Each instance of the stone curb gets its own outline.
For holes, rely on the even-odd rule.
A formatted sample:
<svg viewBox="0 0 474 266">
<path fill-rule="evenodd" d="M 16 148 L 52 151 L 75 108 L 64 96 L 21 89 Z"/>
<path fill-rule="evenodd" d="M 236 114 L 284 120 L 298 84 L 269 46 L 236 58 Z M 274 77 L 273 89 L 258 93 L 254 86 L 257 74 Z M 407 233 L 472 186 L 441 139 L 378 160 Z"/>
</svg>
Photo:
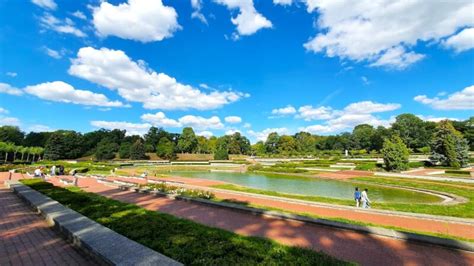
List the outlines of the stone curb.
<svg viewBox="0 0 474 266">
<path fill-rule="evenodd" d="M 22 199 L 31 206 L 62 234 L 74 245 L 104 264 L 111 265 L 156 265 L 177 266 L 182 264 L 167 257 L 153 250 L 123 236 L 64 206 L 39 192 L 28 187 L 16 181 L 5 181 L 5 185 L 13 191 L 18 197 Z"/>
<path fill-rule="evenodd" d="M 237 204 L 211 201 L 209 200 L 192 198 L 180 196 L 170 197 L 179 200 L 193 202 L 201 204 L 214 206 L 252 213 L 253 215 L 270 217 L 279 219 L 290 220 L 326 226 L 365 233 L 372 235 L 376 235 L 409 241 L 413 241 L 427 244 L 438 245 L 454 249 L 464 250 L 465 251 L 474 252 L 474 243 L 459 240 L 449 239 L 433 236 L 425 235 L 414 233 L 379 227 L 358 225 L 335 221 L 318 218 L 313 218 L 305 216 L 289 214 L 276 211 L 270 211 L 252 207 L 248 207 Z"/>
</svg>

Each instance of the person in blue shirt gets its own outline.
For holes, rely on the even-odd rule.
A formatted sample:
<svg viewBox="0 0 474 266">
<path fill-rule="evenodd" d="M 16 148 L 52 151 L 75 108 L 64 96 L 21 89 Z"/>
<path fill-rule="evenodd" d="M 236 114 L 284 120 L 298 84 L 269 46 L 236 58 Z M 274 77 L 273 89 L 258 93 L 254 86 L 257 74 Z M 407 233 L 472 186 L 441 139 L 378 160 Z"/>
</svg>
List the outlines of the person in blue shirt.
<svg viewBox="0 0 474 266">
<path fill-rule="evenodd" d="M 354 198 L 356 202 L 356 207 L 359 207 L 360 205 L 361 197 L 361 193 L 358 188 L 357 186 L 355 189 L 354 196 Z"/>
</svg>

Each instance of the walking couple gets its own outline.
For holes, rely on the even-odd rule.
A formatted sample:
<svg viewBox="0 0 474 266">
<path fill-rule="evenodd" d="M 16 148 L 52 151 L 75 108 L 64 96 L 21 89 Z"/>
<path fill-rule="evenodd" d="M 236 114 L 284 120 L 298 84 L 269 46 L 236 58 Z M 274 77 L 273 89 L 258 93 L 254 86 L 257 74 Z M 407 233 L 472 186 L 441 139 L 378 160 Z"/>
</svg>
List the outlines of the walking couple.
<svg viewBox="0 0 474 266">
<path fill-rule="evenodd" d="M 364 191 L 360 192 L 358 187 L 356 187 L 355 190 L 354 194 L 354 198 L 356 202 L 356 207 L 359 207 L 362 203 L 362 208 L 370 208 L 370 204 L 371 202 L 367 194 L 368 190 L 369 189 L 365 188 Z"/>
</svg>

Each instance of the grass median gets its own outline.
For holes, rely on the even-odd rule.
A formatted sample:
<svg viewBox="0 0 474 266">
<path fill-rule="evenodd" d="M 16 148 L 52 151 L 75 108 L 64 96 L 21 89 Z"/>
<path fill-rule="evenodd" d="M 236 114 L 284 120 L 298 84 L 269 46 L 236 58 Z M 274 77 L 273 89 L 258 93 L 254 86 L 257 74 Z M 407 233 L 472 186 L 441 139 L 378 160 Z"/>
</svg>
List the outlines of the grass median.
<svg viewBox="0 0 474 266">
<path fill-rule="evenodd" d="M 305 248 L 285 246 L 264 238 L 242 236 L 225 230 L 210 227 L 162 213 L 148 210 L 132 204 L 128 204 L 91 193 L 85 192 L 76 187 L 64 188 L 56 187 L 49 183 L 36 179 L 25 179 L 23 183 L 68 207 L 125 236 L 187 265 L 322 265 L 350 265 L 350 264 L 321 253 Z"/>
</svg>

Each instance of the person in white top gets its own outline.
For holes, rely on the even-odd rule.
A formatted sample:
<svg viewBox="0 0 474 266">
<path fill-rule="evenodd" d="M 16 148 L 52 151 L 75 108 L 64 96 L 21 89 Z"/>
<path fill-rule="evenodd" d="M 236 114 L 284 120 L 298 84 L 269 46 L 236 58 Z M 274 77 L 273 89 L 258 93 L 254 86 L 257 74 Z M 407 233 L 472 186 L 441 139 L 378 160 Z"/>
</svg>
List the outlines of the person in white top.
<svg viewBox="0 0 474 266">
<path fill-rule="evenodd" d="M 361 194 L 361 200 L 363 209 L 364 208 L 369 208 L 370 206 L 371 201 L 370 200 L 367 193 L 368 191 L 367 187 Z"/>
<path fill-rule="evenodd" d="M 42 172 L 40 168 L 36 168 L 34 171 L 34 177 L 42 177 Z"/>
</svg>

